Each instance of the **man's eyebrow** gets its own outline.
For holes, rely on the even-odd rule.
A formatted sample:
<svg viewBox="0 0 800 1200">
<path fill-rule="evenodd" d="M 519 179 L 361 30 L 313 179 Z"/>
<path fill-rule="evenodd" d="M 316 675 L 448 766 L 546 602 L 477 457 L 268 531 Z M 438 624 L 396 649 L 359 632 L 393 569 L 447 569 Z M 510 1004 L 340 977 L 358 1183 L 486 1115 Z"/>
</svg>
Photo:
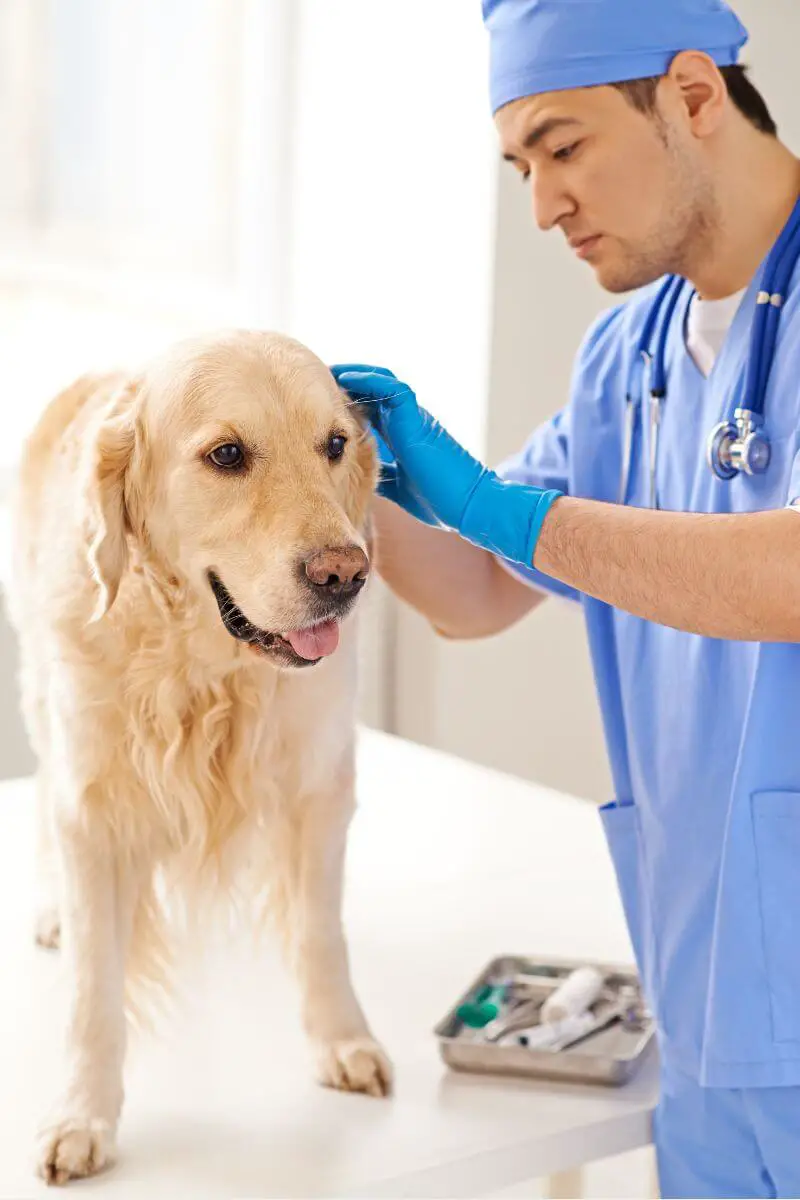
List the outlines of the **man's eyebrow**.
<svg viewBox="0 0 800 1200">
<path fill-rule="evenodd" d="M 565 117 L 558 118 L 554 117 L 541 122 L 529 131 L 521 144 L 521 148 L 525 150 L 532 150 L 540 143 L 542 139 L 555 130 L 566 127 L 580 125 L 578 119 Z M 518 156 L 511 154 L 504 154 L 504 160 L 511 162 L 516 161 Z"/>
</svg>

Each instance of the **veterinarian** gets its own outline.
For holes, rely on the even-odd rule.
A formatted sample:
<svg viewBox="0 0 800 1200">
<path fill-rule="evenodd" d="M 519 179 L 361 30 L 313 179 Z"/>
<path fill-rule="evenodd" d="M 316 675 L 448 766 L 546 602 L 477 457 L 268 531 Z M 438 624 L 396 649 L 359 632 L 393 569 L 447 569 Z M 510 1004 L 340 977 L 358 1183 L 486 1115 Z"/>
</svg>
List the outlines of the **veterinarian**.
<svg viewBox="0 0 800 1200">
<path fill-rule="evenodd" d="M 483 0 L 491 50 L 491 100 L 503 153 L 530 183 L 534 219 L 542 230 L 558 230 L 609 292 L 635 294 L 600 318 L 582 343 L 568 404 L 495 473 L 477 462 L 418 403 L 412 390 L 384 369 L 353 366 L 333 368 L 342 387 L 366 405 L 388 460 L 377 517 L 383 577 L 446 637 L 477 637 L 502 631 L 551 593 L 580 602 L 586 619 L 617 798 L 602 814 L 641 974 L 658 1021 L 664 1080 L 654 1127 L 662 1190 L 669 1197 L 800 1196 L 800 514 L 791 508 L 800 501 L 800 211 L 800 163 L 779 139 L 767 106 L 737 62 L 748 33 L 723 0 Z M 547 695 L 542 682 L 531 692 L 530 721 Z"/>
</svg>

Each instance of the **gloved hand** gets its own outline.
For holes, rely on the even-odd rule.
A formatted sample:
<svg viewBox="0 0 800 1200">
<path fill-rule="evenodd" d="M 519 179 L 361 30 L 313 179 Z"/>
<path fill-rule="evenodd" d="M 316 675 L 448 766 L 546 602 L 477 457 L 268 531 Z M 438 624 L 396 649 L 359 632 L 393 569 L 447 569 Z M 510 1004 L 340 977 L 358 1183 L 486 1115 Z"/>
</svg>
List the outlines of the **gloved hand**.
<svg viewBox="0 0 800 1200">
<path fill-rule="evenodd" d="M 412 390 L 385 369 L 345 364 L 331 368 L 338 383 L 354 401 L 364 405 L 374 429 L 395 460 L 396 473 L 390 477 L 389 490 L 379 489 L 415 516 L 429 524 L 437 524 L 456 531 L 468 541 L 509 560 L 531 567 L 536 544 L 544 519 L 560 493 L 504 481 L 466 452 L 427 411 L 419 406 Z"/>
<path fill-rule="evenodd" d="M 407 475 L 372 420 L 372 411 L 367 410 L 365 401 L 360 397 L 353 397 L 357 403 L 363 403 L 371 421 L 379 456 L 380 465 L 379 494 L 391 500 L 420 521 L 437 528 L 441 523 L 419 495 L 415 494 Z M 357 372 L 369 372 L 396 380 L 392 372 L 384 368 L 363 366 L 355 364 L 333 366 L 331 370 L 338 382 L 340 376 L 346 373 Z"/>
</svg>

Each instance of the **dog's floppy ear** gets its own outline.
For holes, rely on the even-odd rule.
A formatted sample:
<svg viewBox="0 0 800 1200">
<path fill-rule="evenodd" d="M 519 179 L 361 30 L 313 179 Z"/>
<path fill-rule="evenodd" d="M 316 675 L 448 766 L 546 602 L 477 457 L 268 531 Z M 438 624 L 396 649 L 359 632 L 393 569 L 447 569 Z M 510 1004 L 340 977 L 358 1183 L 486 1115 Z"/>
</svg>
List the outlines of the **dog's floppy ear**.
<svg viewBox="0 0 800 1200">
<path fill-rule="evenodd" d="M 349 518 L 359 530 L 363 532 L 370 515 L 373 496 L 379 480 L 379 456 L 376 440 L 372 433 L 366 413 L 361 408 L 351 406 L 351 410 L 356 418 L 360 430 L 355 441 L 355 451 L 348 477 L 345 505 Z"/>
<path fill-rule="evenodd" d="M 87 447 L 85 496 L 88 519 L 88 556 L 90 568 L 99 593 L 91 621 L 98 621 L 108 613 L 114 603 L 128 559 L 127 537 L 130 525 L 125 499 L 126 477 L 133 456 L 136 439 L 135 413 L 140 381 L 130 380 L 115 391 L 99 414 Z"/>
</svg>

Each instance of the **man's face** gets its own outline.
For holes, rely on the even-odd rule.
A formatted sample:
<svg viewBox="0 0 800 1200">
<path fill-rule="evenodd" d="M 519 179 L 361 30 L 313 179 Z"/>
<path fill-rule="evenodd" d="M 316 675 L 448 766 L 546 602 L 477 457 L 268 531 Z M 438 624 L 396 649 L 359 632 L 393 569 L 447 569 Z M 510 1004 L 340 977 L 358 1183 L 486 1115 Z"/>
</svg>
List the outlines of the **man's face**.
<svg viewBox="0 0 800 1200">
<path fill-rule="evenodd" d="M 599 87 L 549 93 L 517 101 L 499 110 L 495 117 L 504 154 L 531 184 L 534 218 L 543 231 L 559 227 L 577 254 L 592 266 L 601 285 L 615 294 L 645 285 L 666 273 L 686 274 L 688 264 L 701 252 L 716 219 L 714 191 L 700 145 L 692 136 L 683 110 L 668 86 L 659 96 L 658 113 L 642 114 L 614 87 Z"/>
</svg>

